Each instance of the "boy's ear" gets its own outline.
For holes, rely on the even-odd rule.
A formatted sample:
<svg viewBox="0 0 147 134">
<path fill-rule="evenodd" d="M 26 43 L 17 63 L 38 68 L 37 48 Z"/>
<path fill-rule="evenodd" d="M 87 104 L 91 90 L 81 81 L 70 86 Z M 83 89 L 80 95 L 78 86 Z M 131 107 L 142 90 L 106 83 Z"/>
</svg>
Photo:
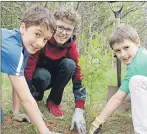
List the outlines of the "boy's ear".
<svg viewBox="0 0 147 134">
<path fill-rule="evenodd" d="M 26 26 L 24 22 L 23 21 L 20 25 L 20 33 L 23 34 L 24 32 L 25 30 L 26 32 Z"/>
<path fill-rule="evenodd" d="M 136 44 L 138 45 L 136 46 L 140 46 L 140 40 L 137 40 Z"/>
</svg>

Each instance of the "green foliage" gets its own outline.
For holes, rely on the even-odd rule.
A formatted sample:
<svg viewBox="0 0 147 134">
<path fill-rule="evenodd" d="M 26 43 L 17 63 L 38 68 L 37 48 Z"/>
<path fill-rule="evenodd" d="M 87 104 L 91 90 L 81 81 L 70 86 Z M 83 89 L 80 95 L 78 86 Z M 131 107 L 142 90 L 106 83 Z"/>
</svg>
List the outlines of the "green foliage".
<svg viewBox="0 0 147 134">
<path fill-rule="evenodd" d="M 83 82 L 82 84 L 86 87 L 87 91 L 87 105 L 90 107 L 92 107 L 92 103 L 93 104 L 99 101 L 104 101 L 106 97 L 108 81 L 109 81 L 110 77 L 107 75 L 111 68 L 112 54 L 110 50 L 99 40 L 100 36 L 97 34 L 95 34 L 95 39 L 93 39 L 89 41 L 89 45 L 87 49 L 88 54 L 84 55 L 81 55 L 79 61 L 79 65 L 81 66 L 83 74 L 84 74 Z"/>
</svg>

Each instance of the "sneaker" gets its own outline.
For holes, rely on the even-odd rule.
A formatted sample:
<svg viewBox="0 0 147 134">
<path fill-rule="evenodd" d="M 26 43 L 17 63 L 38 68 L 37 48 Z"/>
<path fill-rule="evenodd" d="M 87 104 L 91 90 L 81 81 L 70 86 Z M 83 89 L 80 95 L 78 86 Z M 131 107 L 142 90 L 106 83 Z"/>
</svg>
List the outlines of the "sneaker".
<svg viewBox="0 0 147 134">
<path fill-rule="evenodd" d="M 48 103 L 47 101 L 47 106 L 49 109 L 50 113 L 57 117 L 63 117 L 63 113 L 62 109 L 60 105 L 57 105 L 50 101 Z"/>
</svg>

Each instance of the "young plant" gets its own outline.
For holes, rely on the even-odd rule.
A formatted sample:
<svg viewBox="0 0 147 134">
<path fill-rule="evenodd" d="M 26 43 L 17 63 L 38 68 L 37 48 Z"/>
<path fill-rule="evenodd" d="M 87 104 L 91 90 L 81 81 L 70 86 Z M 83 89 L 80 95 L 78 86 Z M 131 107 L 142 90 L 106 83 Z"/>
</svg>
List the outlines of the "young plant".
<svg viewBox="0 0 147 134">
<path fill-rule="evenodd" d="M 112 58 L 112 54 L 111 50 L 100 41 L 100 36 L 97 34 L 94 35 L 95 38 L 89 41 L 89 45 L 87 49 L 87 54 L 81 55 L 79 59 L 79 65 L 81 66 L 83 74 L 84 74 L 83 82 L 82 84 L 86 87 L 87 91 L 87 99 L 86 103 L 88 107 L 88 109 L 91 109 L 95 103 L 102 102 L 106 101 L 107 91 L 108 82 L 110 78 L 109 76 L 108 78 L 108 73 L 111 69 Z"/>
</svg>

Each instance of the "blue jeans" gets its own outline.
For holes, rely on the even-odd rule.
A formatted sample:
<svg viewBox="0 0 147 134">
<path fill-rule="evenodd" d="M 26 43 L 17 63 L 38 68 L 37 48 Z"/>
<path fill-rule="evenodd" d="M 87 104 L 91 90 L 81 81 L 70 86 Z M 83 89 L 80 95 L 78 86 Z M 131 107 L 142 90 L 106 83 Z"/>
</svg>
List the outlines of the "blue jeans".
<svg viewBox="0 0 147 134">
<path fill-rule="evenodd" d="M 42 100 L 44 95 L 44 91 L 50 89 L 51 87 L 51 91 L 46 102 L 51 101 L 57 105 L 61 104 L 63 92 L 65 87 L 72 77 L 75 71 L 76 67 L 75 62 L 72 60 L 68 58 L 65 58 L 63 59 L 56 62 L 51 63 L 48 65 L 43 66 L 45 67 L 37 67 L 35 71 L 33 76 L 32 83 L 35 88 L 34 98 L 38 101 Z"/>
<path fill-rule="evenodd" d="M 3 122 L 4 118 L 4 114 L 2 108 L 1 109 L 1 124 Z"/>
</svg>

